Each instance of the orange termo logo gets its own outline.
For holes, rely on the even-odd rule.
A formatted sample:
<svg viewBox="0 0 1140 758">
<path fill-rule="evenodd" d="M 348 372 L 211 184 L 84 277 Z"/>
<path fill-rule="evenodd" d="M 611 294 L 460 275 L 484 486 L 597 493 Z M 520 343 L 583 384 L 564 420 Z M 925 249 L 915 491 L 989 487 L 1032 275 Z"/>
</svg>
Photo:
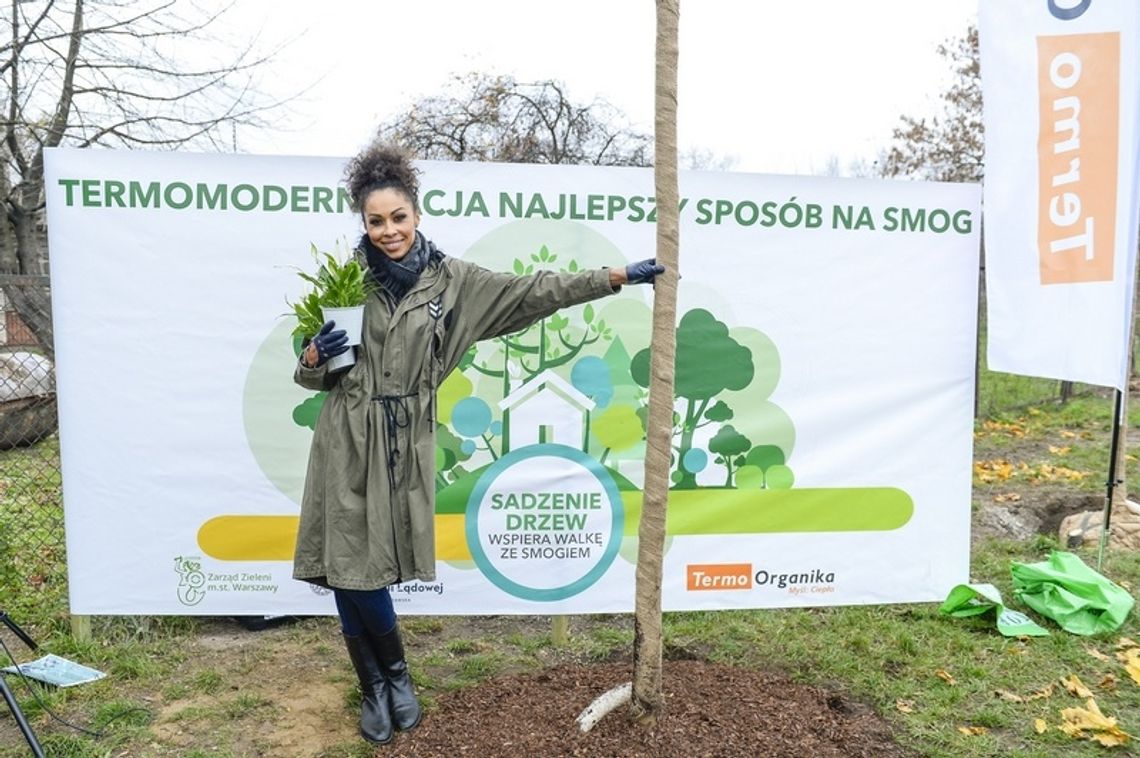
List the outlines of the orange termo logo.
<svg viewBox="0 0 1140 758">
<path fill-rule="evenodd" d="M 1038 37 L 1039 136 L 1037 145 L 1039 188 L 1038 211 L 1038 241 L 1041 284 L 1107 281 L 1113 280 L 1119 131 L 1120 33 L 1097 33 Z"/>
<path fill-rule="evenodd" d="M 708 590 L 742 590 L 751 589 L 753 585 L 752 566 L 748 562 L 738 564 L 689 564 L 686 571 L 687 583 L 687 590 L 691 591 Z"/>
</svg>

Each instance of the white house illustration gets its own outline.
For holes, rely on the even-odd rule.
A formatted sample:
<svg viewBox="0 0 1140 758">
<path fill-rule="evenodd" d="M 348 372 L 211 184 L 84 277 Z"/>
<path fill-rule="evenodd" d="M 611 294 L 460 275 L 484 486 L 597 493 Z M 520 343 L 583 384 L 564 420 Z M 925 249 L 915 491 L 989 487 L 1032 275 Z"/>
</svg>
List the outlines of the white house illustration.
<svg viewBox="0 0 1140 758">
<path fill-rule="evenodd" d="M 550 370 L 546 370 L 524 384 L 500 401 L 499 406 L 502 412 L 502 453 L 532 444 L 557 443 L 580 449 L 584 448 L 585 414 L 595 409 L 595 402 Z"/>
</svg>

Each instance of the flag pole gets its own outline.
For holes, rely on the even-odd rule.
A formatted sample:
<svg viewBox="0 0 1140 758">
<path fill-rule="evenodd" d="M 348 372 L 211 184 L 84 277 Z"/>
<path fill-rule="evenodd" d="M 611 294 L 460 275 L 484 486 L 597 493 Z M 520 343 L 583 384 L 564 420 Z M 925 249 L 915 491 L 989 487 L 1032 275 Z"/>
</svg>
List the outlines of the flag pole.
<svg viewBox="0 0 1140 758">
<path fill-rule="evenodd" d="M 1103 560 L 1104 552 L 1108 537 L 1115 489 L 1123 481 L 1117 477 L 1117 462 L 1119 451 L 1120 439 L 1122 435 L 1123 391 L 1117 387 L 1115 391 L 1115 400 L 1109 465 L 1106 486 L 1106 500 L 1098 549 L 1097 572 L 1101 571 Z"/>
<path fill-rule="evenodd" d="M 1098 549 L 1097 572 L 1101 572 L 1104 553 L 1108 541 L 1111 519 L 1111 514 L 1115 490 L 1124 480 L 1117 475 L 1117 467 L 1120 449 L 1122 443 L 1124 415 L 1127 411 L 1124 400 L 1131 374 L 1133 339 L 1133 329 L 1135 322 L 1137 265 L 1134 261 L 1132 269 L 1129 273 L 1130 305 L 1128 312 L 1129 323 L 1126 332 L 1126 340 L 1125 365 L 1130 368 L 1124 371 L 1123 386 L 1115 389 L 1115 398 L 1108 478 L 1106 484 L 1106 501 Z M 1136 242 L 1137 248 L 1135 260 L 1140 262 L 1140 229 L 1138 229 Z"/>
</svg>

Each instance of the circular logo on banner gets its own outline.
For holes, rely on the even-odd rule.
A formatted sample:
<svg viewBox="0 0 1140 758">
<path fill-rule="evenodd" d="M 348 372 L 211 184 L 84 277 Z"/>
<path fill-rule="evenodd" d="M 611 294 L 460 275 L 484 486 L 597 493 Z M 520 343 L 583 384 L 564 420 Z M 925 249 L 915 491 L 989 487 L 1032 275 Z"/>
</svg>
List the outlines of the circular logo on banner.
<svg viewBox="0 0 1140 758">
<path fill-rule="evenodd" d="M 477 566 L 490 581 L 505 592 L 529 601 L 555 601 L 576 595 L 595 583 L 611 565 L 620 547 L 624 523 L 623 505 L 616 484 L 603 466 L 582 451 L 560 444 L 538 444 L 512 451 L 491 465 L 478 481 L 467 503 L 465 523 L 467 544 Z"/>
</svg>

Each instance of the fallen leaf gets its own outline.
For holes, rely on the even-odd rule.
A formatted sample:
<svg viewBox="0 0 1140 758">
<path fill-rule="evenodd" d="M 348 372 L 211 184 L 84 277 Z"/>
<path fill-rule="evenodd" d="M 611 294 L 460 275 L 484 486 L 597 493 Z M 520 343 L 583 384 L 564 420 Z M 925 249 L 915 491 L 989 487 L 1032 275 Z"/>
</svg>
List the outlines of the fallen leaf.
<svg viewBox="0 0 1140 758">
<path fill-rule="evenodd" d="M 1114 717 L 1105 717 L 1094 700 L 1090 697 L 1086 702 L 1086 708 L 1068 708 L 1060 710 L 1063 721 L 1057 728 L 1074 738 L 1086 738 L 1097 742 L 1106 747 L 1112 747 L 1122 745 L 1128 742 L 1131 736 L 1119 728 Z"/>
<path fill-rule="evenodd" d="M 1093 694 L 1083 683 L 1076 674 L 1072 674 L 1067 678 L 1061 679 L 1061 682 L 1070 693 L 1082 698 L 1091 698 Z"/>
<path fill-rule="evenodd" d="M 1059 435 L 1065 438 L 1071 438 L 1069 439 L 1075 438 L 1078 436 L 1076 433 L 1066 430 L 1061 430 Z"/>
<path fill-rule="evenodd" d="M 938 677 L 942 679 L 946 682 L 951 685 L 955 685 L 956 681 L 952 675 L 948 672 L 942 669 L 939 669 L 934 672 Z"/>
<path fill-rule="evenodd" d="M 1098 685 L 1101 688 L 1110 691 L 1116 691 L 1118 680 L 1114 674 L 1110 673 L 1104 676 Z"/>
<path fill-rule="evenodd" d="M 1115 645 L 1116 649 L 1120 650 L 1120 649 L 1140 647 L 1136 642 L 1127 637 L 1121 637 Z"/>
<path fill-rule="evenodd" d="M 1010 691 L 1001 689 L 993 691 L 995 696 L 1007 701 L 1022 703 L 1051 697 L 1054 691 L 1055 683 L 1051 683 L 1037 692 L 1025 696 L 1019 695 Z"/>
<path fill-rule="evenodd" d="M 1071 481 L 1079 481 L 1089 476 L 1089 472 L 1078 471 L 1062 466 L 1055 466 L 1048 464 L 1042 463 L 1032 472 L 1032 476 L 1037 479 L 1042 479 L 1050 481 L 1064 480 Z"/>
<path fill-rule="evenodd" d="M 1058 447 L 1050 445 L 1048 449 L 1050 453 L 1063 456 L 1071 452 L 1071 447 L 1067 446 Z"/>
<path fill-rule="evenodd" d="M 981 482 L 988 483 L 1000 480 L 1007 480 L 1013 476 L 1013 465 L 1006 460 L 1002 459 L 975 461 L 974 466 L 975 474 Z"/>
<path fill-rule="evenodd" d="M 901 712 L 909 714 L 915 712 L 915 706 L 914 702 L 909 700 L 897 699 L 896 702 L 896 709 Z"/>
<path fill-rule="evenodd" d="M 1040 734 L 1044 733 L 1048 728 L 1047 722 L 1044 719 L 1038 718 L 1034 720 L 1034 728 L 1037 733 Z"/>
<path fill-rule="evenodd" d="M 1095 648 L 1085 647 L 1085 651 L 1091 656 L 1099 660 L 1104 661 L 1109 661 L 1112 659 L 1107 655 Z"/>
<path fill-rule="evenodd" d="M 1124 664 L 1124 668 L 1135 683 L 1140 684 L 1140 649 L 1136 648 L 1128 648 L 1124 650 L 1116 653 L 1116 657 Z"/>
<path fill-rule="evenodd" d="M 968 736 L 978 736 L 987 733 L 988 731 L 987 727 L 975 726 L 959 726 L 958 731 Z"/>
<path fill-rule="evenodd" d="M 999 494 L 994 496 L 994 501 L 999 503 L 1010 502 L 1017 502 L 1021 500 L 1021 495 L 1017 493 L 1008 493 L 1004 494 Z"/>
</svg>

